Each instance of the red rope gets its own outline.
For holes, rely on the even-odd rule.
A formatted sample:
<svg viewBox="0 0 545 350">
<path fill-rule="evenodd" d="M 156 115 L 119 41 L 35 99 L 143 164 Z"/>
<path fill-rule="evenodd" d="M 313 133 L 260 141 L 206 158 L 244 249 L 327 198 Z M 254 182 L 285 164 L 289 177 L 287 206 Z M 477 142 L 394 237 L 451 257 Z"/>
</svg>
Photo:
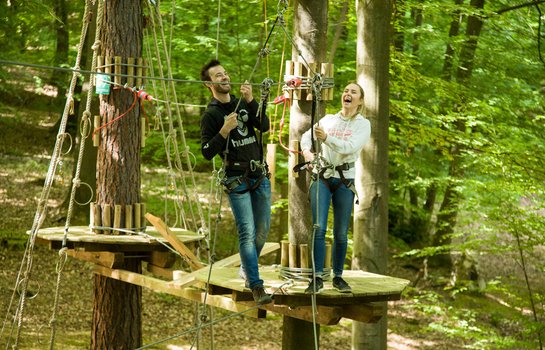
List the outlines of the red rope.
<svg viewBox="0 0 545 350">
<path fill-rule="evenodd" d="M 283 149 L 289 152 L 298 154 L 302 154 L 302 152 L 295 150 L 290 149 L 290 148 L 285 146 L 282 141 L 282 130 L 284 125 L 284 121 L 286 113 L 286 105 L 291 104 L 290 101 L 289 97 L 282 96 L 281 98 L 280 96 L 275 99 L 275 103 L 280 103 L 284 102 L 284 105 L 281 119 L 279 125 L 279 129 L 278 133 L 279 143 Z"/>
<path fill-rule="evenodd" d="M 112 124 L 118 120 L 124 117 L 133 110 L 136 104 L 137 99 L 138 101 L 138 96 L 136 92 L 129 88 L 125 88 L 133 93 L 134 99 L 131 105 L 127 111 L 112 120 L 107 123 L 102 125 L 94 130 L 92 136 L 94 136 L 97 132 L 106 127 Z"/>
</svg>

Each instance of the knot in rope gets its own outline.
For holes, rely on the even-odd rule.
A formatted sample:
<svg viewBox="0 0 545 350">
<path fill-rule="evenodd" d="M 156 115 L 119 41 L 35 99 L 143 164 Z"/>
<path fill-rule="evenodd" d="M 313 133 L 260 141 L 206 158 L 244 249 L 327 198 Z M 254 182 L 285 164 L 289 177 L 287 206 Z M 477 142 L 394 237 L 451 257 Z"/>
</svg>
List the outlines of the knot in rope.
<svg viewBox="0 0 545 350">
<path fill-rule="evenodd" d="M 271 50 L 267 48 L 264 48 L 260 50 L 259 54 L 258 54 L 260 58 L 263 58 L 267 56 L 271 53 Z"/>
<path fill-rule="evenodd" d="M 92 50 L 96 51 L 100 46 L 101 45 L 101 41 L 100 40 L 96 40 L 91 47 L 92 49 Z"/>
<path fill-rule="evenodd" d="M 265 163 L 263 163 L 257 160 L 251 160 L 250 163 L 250 170 L 253 172 L 257 170 L 258 169 L 264 170 L 265 168 Z"/>
<path fill-rule="evenodd" d="M 82 113 L 82 117 L 85 119 L 86 119 L 91 117 L 91 115 L 90 111 L 86 110 Z"/>
<path fill-rule="evenodd" d="M 261 100 L 263 101 L 267 100 L 270 93 L 271 86 L 272 86 L 274 82 L 273 80 L 269 78 L 265 78 L 262 83 L 261 86 Z"/>
</svg>

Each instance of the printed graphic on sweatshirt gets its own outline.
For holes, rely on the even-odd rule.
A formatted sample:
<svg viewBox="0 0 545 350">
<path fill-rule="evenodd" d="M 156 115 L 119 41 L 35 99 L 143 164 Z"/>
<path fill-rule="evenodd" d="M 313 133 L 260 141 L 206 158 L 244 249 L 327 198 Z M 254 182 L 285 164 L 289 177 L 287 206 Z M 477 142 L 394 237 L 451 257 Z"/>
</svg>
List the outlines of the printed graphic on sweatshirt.
<svg viewBox="0 0 545 350">
<path fill-rule="evenodd" d="M 248 128 L 246 124 L 249 118 L 248 111 L 245 109 L 240 109 L 237 118 L 237 131 L 238 131 L 240 135 L 244 137 L 248 135 Z"/>
</svg>

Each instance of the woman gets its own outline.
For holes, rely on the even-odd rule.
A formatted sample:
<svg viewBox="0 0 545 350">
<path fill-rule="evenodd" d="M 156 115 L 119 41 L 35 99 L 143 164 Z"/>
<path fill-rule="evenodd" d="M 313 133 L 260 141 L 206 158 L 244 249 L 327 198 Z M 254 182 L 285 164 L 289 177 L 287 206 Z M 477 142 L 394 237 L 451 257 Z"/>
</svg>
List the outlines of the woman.
<svg viewBox="0 0 545 350">
<path fill-rule="evenodd" d="M 325 257 L 325 237 L 327 226 L 329 207 L 332 202 L 334 215 L 332 256 L 333 274 L 333 287 L 339 291 L 345 293 L 351 292 L 351 288 L 342 277 L 343 270 L 347 249 L 347 233 L 352 213 L 355 191 L 353 183 L 355 174 L 355 164 L 362 148 L 368 141 L 370 137 L 370 122 L 360 114 L 363 107 L 364 91 L 357 83 L 349 83 L 345 88 L 342 95 L 342 109 L 338 113 L 325 115 L 314 127 L 303 134 L 301 141 L 303 156 L 313 170 L 313 180 L 310 187 L 310 195 L 314 233 L 314 242 L 313 246 L 315 269 L 315 279 L 311 280 L 305 293 L 318 293 L 323 287 L 323 281 L 322 276 Z M 318 143 L 313 145 L 311 138 L 312 132 Z M 319 157 L 315 160 L 317 153 Z"/>
</svg>

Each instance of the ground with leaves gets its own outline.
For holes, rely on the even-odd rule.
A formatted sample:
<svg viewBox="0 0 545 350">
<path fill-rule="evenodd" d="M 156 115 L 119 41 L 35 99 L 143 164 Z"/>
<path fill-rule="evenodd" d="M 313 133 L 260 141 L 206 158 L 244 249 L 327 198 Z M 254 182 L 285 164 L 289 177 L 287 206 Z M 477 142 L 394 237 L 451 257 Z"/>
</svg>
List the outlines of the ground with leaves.
<svg viewBox="0 0 545 350">
<path fill-rule="evenodd" d="M 389 305 L 389 349 L 403 350 L 422 349 L 526 349 L 539 347 L 534 337 L 528 309 L 514 304 L 519 296 L 513 294 L 510 301 L 504 297 L 510 294 L 494 279 L 500 266 L 490 258 L 486 267 L 489 286 L 486 292 L 477 292 L 477 286 L 470 283 L 447 289 L 449 278 L 431 274 L 423 278 L 419 263 L 393 257 L 407 248 L 399 242 L 391 239 L 389 275 L 410 279 L 415 287 L 408 287 L 402 300 Z M 15 340 L 18 329 L 11 324 L 13 306 L 9 306 L 16 293 L 16 280 L 23 256 L 26 239 L 24 232 L 32 226 L 35 208 L 42 189 L 56 132 L 51 130 L 58 117 L 57 107 L 44 95 L 29 95 L 26 100 L 13 100 L 0 102 L 0 203 L 1 209 L 0 232 L 0 307 L 3 321 L 0 346 L 5 346 L 9 333 Z M 43 349 L 49 346 L 54 297 L 58 291 L 60 297 L 55 321 L 56 349 L 80 349 L 89 347 L 92 311 L 92 266 L 70 258 L 63 268 L 60 283 L 57 283 L 57 252 L 38 245 L 33 252 L 33 272 L 29 287 L 24 320 L 20 328 L 19 349 Z M 179 298 L 143 289 L 143 327 L 144 345 L 165 340 L 151 349 L 190 349 L 192 343 L 202 349 L 212 349 L 209 342 L 213 341 L 215 349 L 281 349 L 282 337 L 282 317 L 270 313 L 266 320 L 257 320 L 243 316 L 229 318 L 231 314 L 222 310 L 213 310 L 213 320 L 222 320 L 212 328 L 205 328 L 199 333 L 194 332 L 196 316 L 202 313 L 201 306 Z M 322 349 L 349 349 L 351 341 L 351 322 L 343 319 L 337 326 L 321 327 L 320 345 Z M 52 189 L 49 202 L 52 208 L 60 205 L 70 181 L 70 171 L 65 169 Z M 62 216 L 53 209 L 42 227 L 63 225 L 56 221 Z M 515 269 L 501 274 L 518 273 Z M 68 158 L 66 168 L 72 164 Z M 495 264 L 494 271 L 489 270 Z"/>
</svg>

